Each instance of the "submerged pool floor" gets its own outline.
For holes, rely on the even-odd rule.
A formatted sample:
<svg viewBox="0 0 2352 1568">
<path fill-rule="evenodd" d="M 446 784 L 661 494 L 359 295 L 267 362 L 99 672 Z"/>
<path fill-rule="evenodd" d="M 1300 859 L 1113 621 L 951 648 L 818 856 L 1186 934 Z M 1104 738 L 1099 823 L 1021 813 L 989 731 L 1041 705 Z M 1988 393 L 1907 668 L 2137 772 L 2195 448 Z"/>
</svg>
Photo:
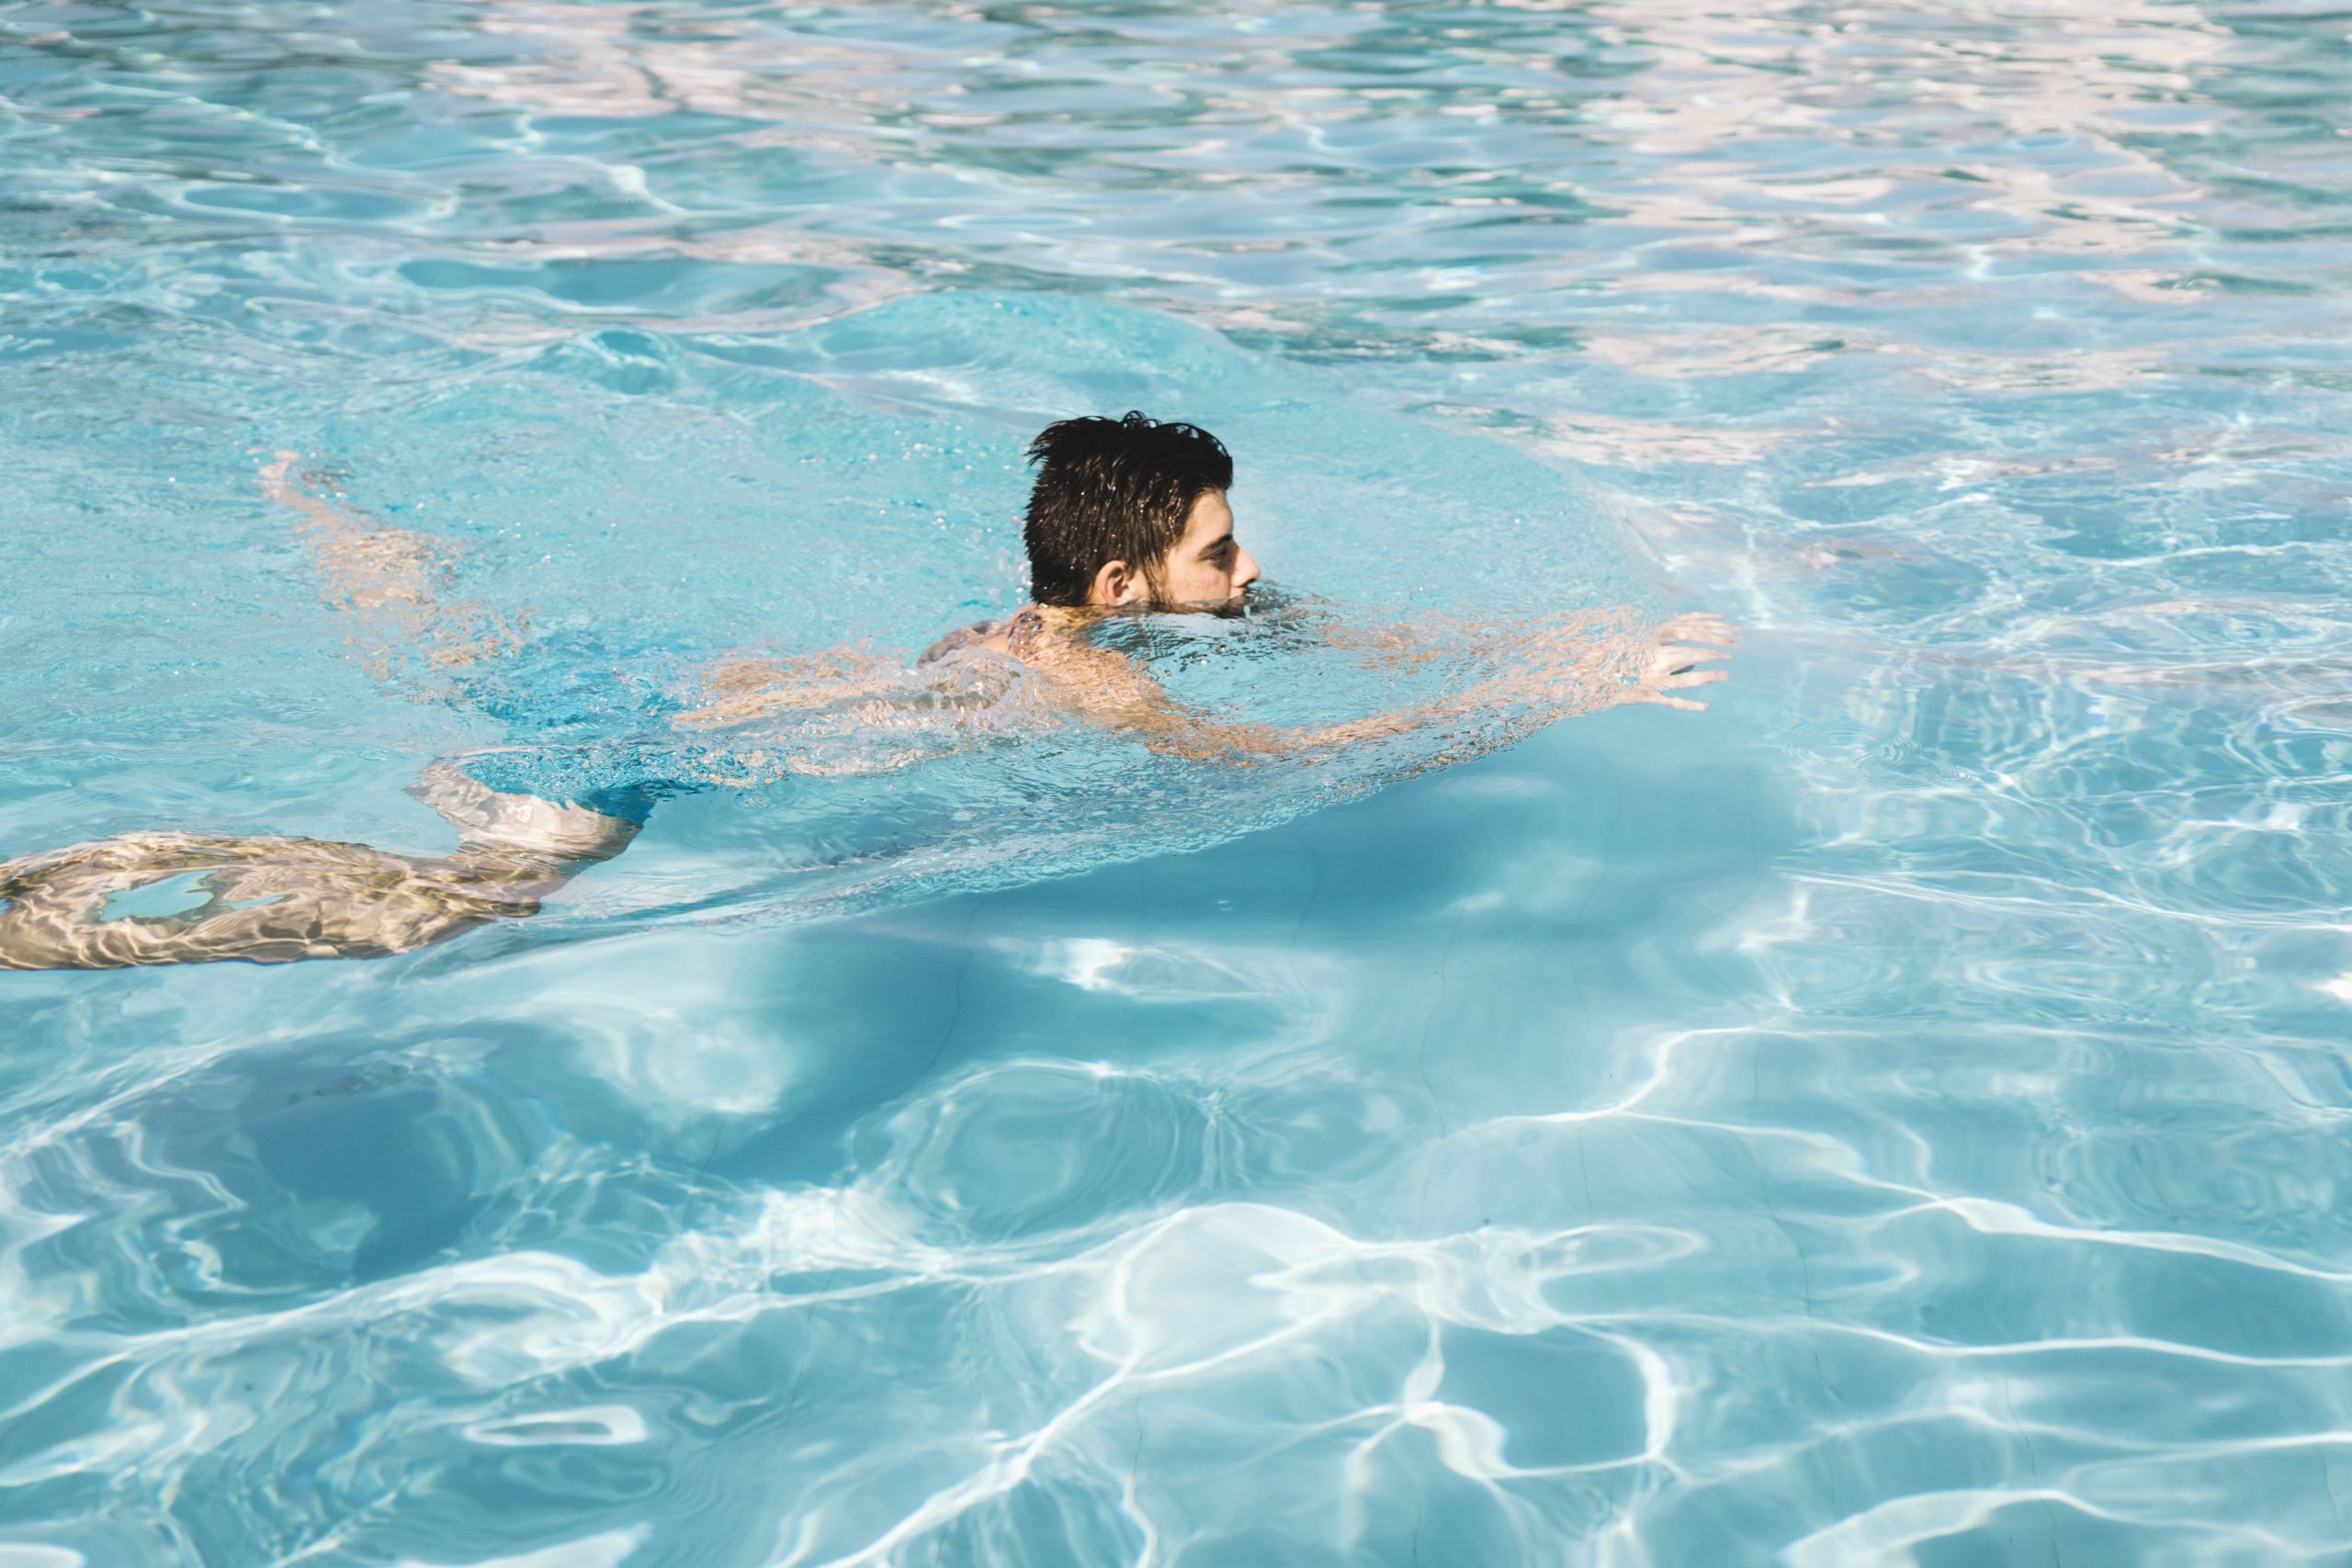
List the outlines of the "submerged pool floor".
<svg viewBox="0 0 2352 1568">
<path fill-rule="evenodd" d="M 636 842 L 516 919 L 382 960 L 0 974 L 0 1568 L 329 1563 L 554 1568 L 881 1563 L 2331 1563 L 2352 1548 L 2352 531 L 2346 245 L 2352 59 L 2341 17 L 2294 6 L 1825 6 L 624 5 L 18 6 L 0 33 L 0 861 L 131 832 L 299 836 L 435 857 L 456 838 L 409 786 L 453 757 L 553 790 L 668 781 Z M 1272 723 L 1314 723 L 1508 675 L 1511 654 L 1465 636 L 1430 663 L 1374 669 L 1298 630 L 1321 615 L 1442 627 L 1610 609 L 1721 612 L 1747 636 L 1707 712 L 1604 711 L 1446 767 L 1477 722 L 1316 765 L 1220 769 L 1049 724 L 1008 724 L 931 761 L 829 713 L 767 728 L 687 722 L 730 656 L 892 658 L 1021 601 L 1022 445 L 1048 418 L 1134 407 L 1207 423 L 1235 451 L 1239 532 L 1297 617 L 1133 633 L 1188 698 Z M 315 526 L 266 494 L 276 454 L 392 546 L 365 558 L 430 597 L 321 572 Z M 217 890 L 176 873 L 102 900 L 102 922 L 183 919 Z"/>
</svg>

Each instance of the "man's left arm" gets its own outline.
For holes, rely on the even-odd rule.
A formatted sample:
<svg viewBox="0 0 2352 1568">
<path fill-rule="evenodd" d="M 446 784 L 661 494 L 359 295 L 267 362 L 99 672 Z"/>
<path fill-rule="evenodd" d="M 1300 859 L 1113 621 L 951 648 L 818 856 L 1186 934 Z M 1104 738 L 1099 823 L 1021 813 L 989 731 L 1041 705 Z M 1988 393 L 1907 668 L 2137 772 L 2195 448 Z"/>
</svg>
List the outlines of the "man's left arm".
<svg viewBox="0 0 2352 1568">
<path fill-rule="evenodd" d="M 1039 668 L 1054 682 L 1065 703 L 1096 722 L 1127 731 L 1152 750 L 1195 760 L 1248 762 L 1287 757 L 1307 757 L 1423 728 L 1470 714 L 1514 710 L 1523 717 L 1449 761 L 1475 755 L 1562 717 L 1626 704 L 1655 704 L 1688 710 L 1702 710 L 1704 704 L 1675 693 L 1726 680 L 1727 671 L 1698 668 L 1727 659 L 1737 630 L 1720 616 L 1691 615 L 1669 618 L 1646 637 L 1596 637 L 1571 627 L 1529 636 L 1516 645 L 1528 659 L 1522 669 L 1414 707 L 1326 727 L 1287 729 L 1252 722 L 1218 720 L 1183 706 L 1124 655 L 1072 644 Z"/>
</svg>

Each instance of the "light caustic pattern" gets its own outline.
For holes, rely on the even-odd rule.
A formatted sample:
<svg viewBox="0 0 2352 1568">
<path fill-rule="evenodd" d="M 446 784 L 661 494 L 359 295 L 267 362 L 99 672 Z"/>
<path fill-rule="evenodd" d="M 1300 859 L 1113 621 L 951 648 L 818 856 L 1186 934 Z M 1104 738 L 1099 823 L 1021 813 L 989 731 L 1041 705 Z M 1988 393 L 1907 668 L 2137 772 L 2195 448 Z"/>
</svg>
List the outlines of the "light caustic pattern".
<svg viewBox="0 0 2352 1568">
<path fill-rule="evenodd" d="M 2352 1537 L 2352 635 L 2345 242 L 2352 77 L 2342 17 L 2294 6 L 858 6 L 506 4 L 22 6 L 0 17 L 0 857 L 134 831 L 291 835 L 447 855 L 450 831 L 406 791 L 433 760 L 492 750 L 572 784 L 654 773 L 698 784 L 530 919 L 369 962 L 0 976 L 0 1568 L 334 1562 L 569 1568 L 895 1562 L 2340 1562 Z M 1461 767 L 1445 736 L 1322 767 L 1204 771 L 1069 729 L 1016 727 L 938 761 L 846 777 L 751 765 L 764 739 L 674 724 L 731 654 L 887 656 L 1018 602 L 1019 444 L 1048 417 L 1135 406 L 1203 420 L 1236 447 L 1243 536 L 1296 600 L 1468 622 L 1642 603 L 1731 614 L 1749 638 L 1708 712 L 1586 716 Z M 1180 692 L 1298 723 L 1493 673 L 1483 645 L 1379 677 L 1282 618 L 1136 634 Z M 262 476 L 278 449 L 399 540 L 448 620 L 330 580 Z M 871 761 L 894 742 L 813 726 L 796 755 Z M 116 918 L 168 919 L 175 885 Z"/>
</svg>

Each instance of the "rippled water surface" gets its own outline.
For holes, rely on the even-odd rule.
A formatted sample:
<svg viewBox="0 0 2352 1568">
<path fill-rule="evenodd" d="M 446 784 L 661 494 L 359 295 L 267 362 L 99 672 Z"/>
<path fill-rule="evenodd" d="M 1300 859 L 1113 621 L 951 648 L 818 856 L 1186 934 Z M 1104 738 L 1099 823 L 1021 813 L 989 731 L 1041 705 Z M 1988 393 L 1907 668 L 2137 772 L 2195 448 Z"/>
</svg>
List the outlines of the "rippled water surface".
<svg viewBox="0 0 2352 1568">
<path fill-rule="evenodd" d="M 854 1563 L 2342 1563 L 2352 1548 L 2352 897 L 2351 50 L 2344 14 L 2315 5 L 1356 5 L 167 4 L 0 6 L 0 859 L 141 829 L 306 835 L 441 854 L 453 835 L 404 788 L 437 757 L 675 781 L 638 842 L 521 920 L 381 961 L 0 974 L 0 1566 L 349 1563 L 571 1568 Z M 1134 406 L 1209 423 L 1237 452 L 1242 536 L 1296 606 L 1449 626 L 1634 605 L 1729 614 L 1748 639 L 1708 711 L 1588 714 L 1453 767 L 1459 728 L 1306 766 L 1225 769 L 1035 724 L 913 764 L 851 725 L 680 729 L 714 660 L 843 648 L 882 661 L 1020 600 L 1021 444 L 1048 418 Z M 1495 674 L 1491 647 L 1377 672 L 1265 619 L 1136 632 L 1180 691 L 1283 723 L 1363 711 Z M 342 598 L 260 475 L 276 451 L 429 558 L 440 610 Z"/>
</svg>

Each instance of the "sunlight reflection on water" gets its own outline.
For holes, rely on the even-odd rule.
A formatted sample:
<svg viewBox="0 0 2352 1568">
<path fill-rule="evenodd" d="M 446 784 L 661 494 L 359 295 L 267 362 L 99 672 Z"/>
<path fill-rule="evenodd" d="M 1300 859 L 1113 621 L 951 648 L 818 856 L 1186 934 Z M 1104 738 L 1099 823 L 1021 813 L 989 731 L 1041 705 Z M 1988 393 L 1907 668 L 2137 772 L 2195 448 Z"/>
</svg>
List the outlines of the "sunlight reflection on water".
<svg viewBox="0 0 2352 1568">
<path fill-rule="evenodd" d="M 1366 794 L 1386 773 L 1165 776 L 1068 741 L 1011 746 L 987 768 L 689 793 L 538 919 L 379 963 L 0 976 L 12 1048 L 0 1053 L 0 1562 L 17 1566 L 337 1561 L 573 1568 L 877 1562 L 2284 1562 L 2343 1551 L 2347 1416 L 2347 673 L 2342 198 L 2352 120 L 2341 19 L 2297 6 L 591 6 L 19 8 L 0 22 L 0 855 L 154 826 L 431 847 L 447 830 L 403 791 L 425 758 L 505 746 L 685 754 L 662 725 L 707 660 L 743 648 L 902 649 L 1018 601 L 1019 443 L 1046 416 L 1133 405 L 1203 418 L 1241 455 L 1236 505 L 1285 588 L 1349 604 L 1492 615 L 1641 600 L 1733 614 L 1753 635 L 1710 712 L 1582 717 L 1495 757 Z M 454 594 L 526 625 L 515 656 L 463 680 L 325 604 L 247 449 L 291 445 L 446 563 Z M 1159 650 L 1207 693 L 1278 708 L 1365 694 L 1256 677 L 1255 645 L 1172 637 Z"/>
</svg>

